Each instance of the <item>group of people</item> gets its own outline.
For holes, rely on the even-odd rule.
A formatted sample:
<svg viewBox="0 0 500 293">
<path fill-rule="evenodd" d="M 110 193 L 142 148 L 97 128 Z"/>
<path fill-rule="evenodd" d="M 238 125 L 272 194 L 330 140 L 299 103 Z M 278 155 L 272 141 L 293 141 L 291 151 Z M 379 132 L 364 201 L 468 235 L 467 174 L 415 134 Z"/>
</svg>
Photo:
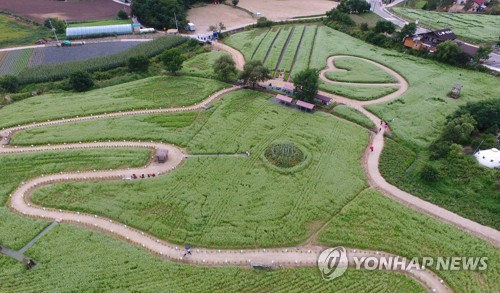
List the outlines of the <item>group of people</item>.
<svg viewBox="0 0 500 293">
<path fill-rule="evenodd" d="M 380 122 L 380 126 L 378 132 L 376 133 L 380 133 L 382 132 L 382 128 L 383 126 L 385 131 L 386 130 L 388 129 L 388 124 L 382 120 Z M 371 152 L 375 151 L 374 150 L 374 146 L 372 145 L 369 146 Z"/>
<path fill-rule="evenodd" d="M 156 177 L 156 174 L 152 173 L 150 174 L 143 174 L 139 176 L 135 175 L 137 174 L 132 174 L 131 178 L 133 179 L 137 179 L 139 178 L 143 179 L 147 177 L 146 176 L 148 177 L 146 178 Z"/>
</svg>

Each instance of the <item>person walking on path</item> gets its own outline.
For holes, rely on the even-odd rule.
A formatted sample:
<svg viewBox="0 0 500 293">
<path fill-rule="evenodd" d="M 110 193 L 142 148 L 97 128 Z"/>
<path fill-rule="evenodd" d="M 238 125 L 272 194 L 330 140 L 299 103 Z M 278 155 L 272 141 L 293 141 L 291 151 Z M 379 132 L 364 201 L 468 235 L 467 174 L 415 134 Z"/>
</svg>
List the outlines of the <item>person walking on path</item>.
<svg viewBox="0 0 500 293">
<path fill-rule="evenodd" d="M 374 148 L 373 144 L 372 146 L 371 144 L 370 147 L 369 147 L 371 151 L 372 152 L 373 152 Z"/>
</svg>

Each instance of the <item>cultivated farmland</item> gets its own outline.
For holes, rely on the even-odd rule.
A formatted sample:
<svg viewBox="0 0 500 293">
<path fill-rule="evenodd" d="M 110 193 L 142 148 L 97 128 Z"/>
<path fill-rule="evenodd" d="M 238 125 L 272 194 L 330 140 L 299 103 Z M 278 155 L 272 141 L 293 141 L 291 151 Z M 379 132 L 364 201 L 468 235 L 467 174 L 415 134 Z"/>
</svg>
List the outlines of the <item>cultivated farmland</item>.
<svg viewBox="0 0 500 293">
<path fill-rule="evenodd" d="M 258 60 L 263 61 L 273 74 L 277 75 L 280 70 L 284 70 L 284 79 L 287 80 L 291 77 L 292 72 L 299 72 L 308 67 L 309 60 L 316 32 L 317 26 L 281 26 L 273 27 L 269 32 L 262 29 L 258 29 L 234 35 L 224 41 L 230 45 L 241 51 L 246 60 Z M 264 37 L 261 36 L 266 32 Z M 252 36 L 260 36 L 255 38 Z"/>
<path fill-rule="evenodd" d="M 18 20 L 14 17 L 0 12 L 0 48 L 9 46 L 22 45 L 33 45 L 38 39 L 50 37 L 52 32 L 44 27 L 31 24 L 26 24 L 26 22 Z M 3 2 L 3 0 L 0 4 L 0 8 Z"/>
<path fill-rule="evenodd" d="M 330 71 L 326 73 L 326 77 L 331 80 L 336 81 L 356 83 L 386 83 L 397 82 L 394 77 L 377 66 L 356 58 L 342 57 L 337 57 L 334 62 L 334 64 L 338 71 Z"/>
<path fill-rule="evenodd" d="M 84 93 L 62 93 L 41 95 L 5 106 L 0 111 L 0 126 L 14 125 L 51 119 L 69 118 L 79 115 L 87 115 L 100 113 L 138 109 L 183 106 L 191 105 L 204 99 L 213 93 L 229 86 L 222 82 L 194 77 L 187 77 L 159 76 L 131 82 L 124 84 L 91 91 Z"/>
</svg>

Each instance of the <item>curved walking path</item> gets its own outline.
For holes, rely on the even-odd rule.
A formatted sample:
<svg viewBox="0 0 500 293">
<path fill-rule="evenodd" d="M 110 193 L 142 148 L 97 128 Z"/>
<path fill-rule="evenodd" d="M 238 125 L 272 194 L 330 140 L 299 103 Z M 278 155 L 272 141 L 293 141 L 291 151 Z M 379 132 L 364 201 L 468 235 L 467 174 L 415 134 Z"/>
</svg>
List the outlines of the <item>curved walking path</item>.
<svg viewBox="0 0 500 293">
<path fill-rule="evenodd" d="M 327 247 L 315 246 L 302 246 L 290 248 L 229 250 L 193 248 L 193 254 L 183 258 L 183 249 L 128 226 L 100 216 L 77 212 L 58 210 L 37 206 L 31 202 L 30 197 L 33 191 L 42 186 L 69 181 L 112 180 L 128 179 L 133 174 L 151 174 L 160 175 L 173 170 L 181 164 L 188 155 L 184 151 L 173 145 L 153 142 L 102 142 L 24 147 L 8 146 L 7 142 L 14 132 L 35 127 L 129 115 L 138 115 L 184 111 L 191 111 L 201 109 L 228 92 L 240 88 L 234 87 L 218 92 L 194 106 L 163 109 L 132 111 L 82 117 L 22 125 L 0 131 L 0 153 L 31 152 L 49 150 L 130 147 L 141 147 L 155 150 L 164 149 L 169 150 L 167 162 L 162 165 L 151 160 L 144 168 L 65 173 L 42 176 L 23 182 L 10 196 L 8 204 L 11 209 L 21 214 L 32 217 L 58 221 L 82 226 L 107 233 L 139 246 L 151 252 L 171 260 L 200 265 L 245 265 L 256 264 L 276 266 L 315 266 L 319 253 Z M 386 182 L 380 175 L 378 168 L 378 160 L 383 147 L 383 131 L 373 138 L 374 152 L 366 156 L 365 168 L 371 185 L 382 190 L 387 194 L 412 207 L 433 215 L 430 211 L 438 207 L 407 194 Z M 408 88 L 407 82 L 395 72 L 375 62 L 373 63 L 397 77 L 400 87 L 398 91 L 375 101 L 361 102 L 326 93 L 322 93 L 362 112 L 378 125 L 379 119 L 362 106 L 396 98 Z M 414 269 L 412 270 L 397 270 L 416 280 L 431 292 L 450 292 L 443 280 L 427 269 Z M 360 250 L 348 248 L 349 265 L 353 265 L 353 257 L 378 257 L 391 255 L 383 252 Z M 241 69 L 244 64 L 244 58 L 239 52 L 222 44 L 214 43 L 218 49 L 229 51 Z M 495 229 L 496 234 L 491 234 L 494 240 L 498 240 L 498 233 Z M 452 220 L 463 223 L 463 217 Z"/>
</svg>

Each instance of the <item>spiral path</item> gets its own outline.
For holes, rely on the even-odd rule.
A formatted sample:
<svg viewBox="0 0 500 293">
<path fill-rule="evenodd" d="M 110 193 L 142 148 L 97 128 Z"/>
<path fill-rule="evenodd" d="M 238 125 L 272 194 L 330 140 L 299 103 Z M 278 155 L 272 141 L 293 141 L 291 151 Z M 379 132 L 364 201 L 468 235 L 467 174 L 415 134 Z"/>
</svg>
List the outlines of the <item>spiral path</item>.
<svg viewBox="0 0 500 293">
<path fill-rule="evenodd" d="M 163 109 L 131 111 L 81 117 L 21 125 L 0 131 L 0 153 L 36 152 L 50 150 L 129 147 L 168 150 L 168 159 L 166 163 L 160 164 L 152 160 L 142 168 L 67 173 L 43 175 L 24 182 L 10 195 L 8 206 L 14 211 L 20 214 L 49 221 L 57 221 L 107 233 L 167 259 L 190 264 L 224 266 L 237 266 L 260 265 L 282 267 L 316 266 L 318 256 L 326 247 L 308 245 L 288 248 L 229 250 L 192 248 L 192 254 L 185 257 L 183 248 L 154 237 L 142 231 L 104 217 L 84 213 L 54 209 L 38 206 L 31 202 L 30 197 L 34 190 L 47 185 L 71 181 L 122 180 L 128 178 L 133 174 L 153 174 L 157 176 L 171 171 L 180 166 L 188 155 L 185 151 L 173 145 L 155 142 L 99 142 L 25 147 L 11 146 L 7 143 L 15 132 L 37 127 L 122 116 L 200 110 L 227 93 L 239 89 L 239 86 L 219 91 L 198 104 L 192 106 Z M 371 137 L 375 148 L 373 153 L 366 152 L 363 163 L 371 185 L 393 198 L 411 207 L 464 229 L 497 245 L 500 238 L 497 231 L 463 218 L 402 191 L 387 183 L 378 170 L 378 161 L 384 144 L 383 131 Z M 398 80 L 398 91 L 374 101 L 361 102 L 323 92 L 321 93 L 360 111 L 378 125 L 380 119 L 363 108 L 363 106 L 395 99 L 407 90 L 408 84 L 400 75 L 388 68 L 372 61 L 367 60 L 389 72 Z M 447 292 L 451 291 L 442 279 L 429 270 L 423 269 L 397 270 L 419 282 L 430 292 Z M 354 266 L 353 257 L 370 257 L 395 256 L 384 252 L 361 250 L 347 247 L 349 264 Z M 238 68 L 243 68 L 244 59 L 240 52 L 221 43 L 215 43 L 216 49 L 228 51 L 235 60 Z M 331 57 L 328 62 L 333 66 Z"/>
</svg>

